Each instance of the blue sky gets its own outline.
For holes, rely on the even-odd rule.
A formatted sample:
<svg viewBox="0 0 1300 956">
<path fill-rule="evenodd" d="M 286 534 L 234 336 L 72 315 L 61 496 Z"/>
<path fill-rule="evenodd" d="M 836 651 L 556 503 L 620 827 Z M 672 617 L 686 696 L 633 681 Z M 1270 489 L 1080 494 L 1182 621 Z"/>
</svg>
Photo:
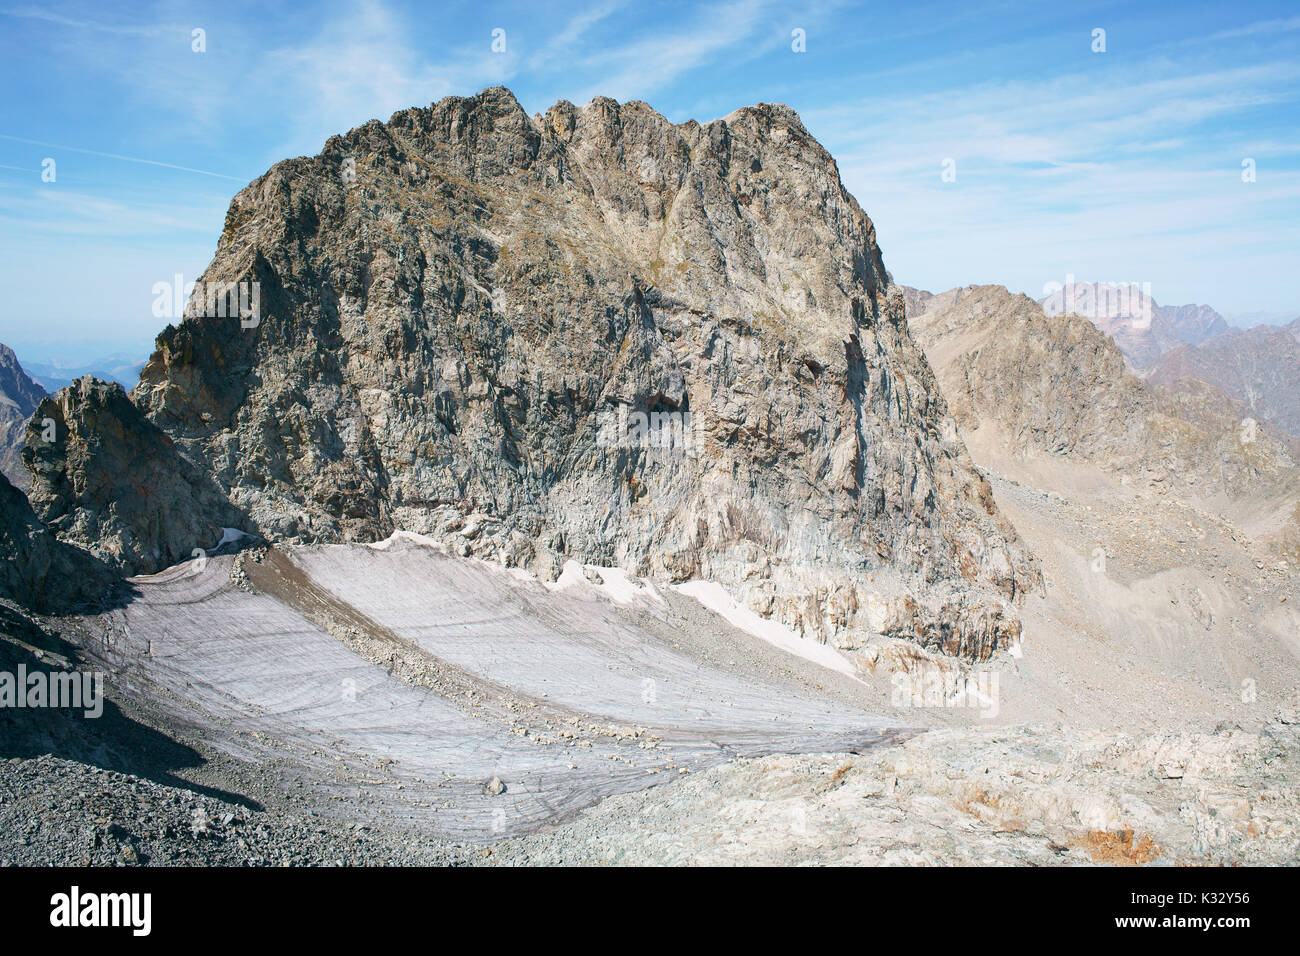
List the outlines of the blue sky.
<svg viewBox="0 0 1300 956">
<path fill-rule="evenodd" d="M 505 83 L 532 113 L 562 98 L 583 104 L 596 94 L 647 101 L 674 121 L 713 119 L 760 100 L 788 102 L 838 160 L 845 183 L 875 222 L 887 265 L 897 281 L 937 291 L 967 283 L 1000 283 L 1038 298 L 1053 280 L 1147 282 L 1160 304 L 1207 303 L 1232 316 L 1300 317 L 1300 3 L 780 3 L 749 0 L 684 4 L 599 1 L 592 3 L 292 3 L 270 11 L 260 3 L 0 2 L 0 283 L 0 339 L 29 361 L 83 361 L 108 352 L 144 357 L 163 322 L 151 315 L 154 282 L 199 276 L 214 250 L 230 196 L 282 157 L 316 153 L 330 135 L 409 106 Z M 205 30 L 206 52 L 192 51 L 194 29 Z M 45 159 L 55 160 L 55 182 L 41 181 Z M 806 52 L 791 49 L 795 29 L 805 31 Z M 496 28 L 505 29 L 505 52 L 491 49 Z M 1241 179 L 1245 158 L 1255 162 L 1255 182 Z M 1094 52 L 1096 29 L 1105 30 L 1105 52 Z"/>
</svg>

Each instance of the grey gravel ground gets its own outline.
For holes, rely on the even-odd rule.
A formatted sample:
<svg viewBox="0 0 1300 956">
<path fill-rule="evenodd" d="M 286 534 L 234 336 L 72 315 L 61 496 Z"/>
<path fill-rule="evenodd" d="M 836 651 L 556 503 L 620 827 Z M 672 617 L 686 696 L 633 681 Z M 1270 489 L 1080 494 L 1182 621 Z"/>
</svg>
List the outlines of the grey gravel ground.
<svg viewBox="0 0 1300 956">
<path fill-rule="evenodd" d="M 35 866 L 193 865 L 214 866 L 339 865 L 461 865 L 482 852 L 473 848 L 425 840 L 416 841 L 361 823 L 351 827 L 321 818 L 268 811 L 88 765 L 46 755 L 29 759 L 11 758 L 0 765 L 0 865 Z"/>
<path fill-rule="evenodd" d="M 314 811 L 312 799 L 294 787 L 283 787 L 269 768 L 232 759 L 204 743 L 201 728 L 166 725 L 163 714 L 111 688 L 101 716 L 87 720 L 84 709 L 0 709 L 0 865 L 158 865 L 457 864 L 468 860 L 471 848 L 394 832 L 359 819 L 344 823 Z M 0 672 L 55 672 L 88 667 L 79 647 L 58 637 L 56 626 L 30 619 L 20 608 L 0 601 Z"/>
</svg>

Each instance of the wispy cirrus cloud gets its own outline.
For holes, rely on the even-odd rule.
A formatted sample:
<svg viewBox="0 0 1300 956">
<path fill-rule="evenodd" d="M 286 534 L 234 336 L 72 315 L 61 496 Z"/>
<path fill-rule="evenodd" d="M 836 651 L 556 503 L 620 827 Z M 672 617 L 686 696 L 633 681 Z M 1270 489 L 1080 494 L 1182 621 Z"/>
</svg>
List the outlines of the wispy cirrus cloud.
<svg viewBox="0 0 1300 956">
<path fill-rule="evenodd" d="M 839 159 L 844 180 L 875 220 L 891 268 L 902 281 L 935 287 L 994 280 L 1031 294 L 1068 272 L 1105 281 L 1140 277 L 1153 281 L 1158 300 L 1224 302 L 1224 264 L 1232 263 L 1245 300 L 1264 308 L 1267 298 L 1250 299 L 1250 289 L 1276 288 L 1275 276 L 1300 245 L 1300 180 L 1293 161 L 1297 144 L 1269 136 L 1256 139 L 1263 126 L 1245 119 L 1294 104 L 1300 84 L 1300 62 L 1277 60 L 1211 70 L 1171 71 L 1165 61 L 1127 62 L 1122 74 L 1064 72 L 1044 81 L 1002 80 L 890 97 L 871 97 L 806 111 L 804 119 Z M 1254 181 L 1243 181 L 1243 161 L 1253 161 Z M 941 175 L 947 160 L 953 164 L 951 182 Z"/>
<path fill-rule="evenodd" d="M 26 239 L 39 234 L 65 236 L 102 237 L 164 236 L 181 232 L 209 236 L 211 218 L 224 214 L 226 203 L 218 199 L 179 206 L 170 202 L 152 202 L 146 199 L 109 199 L 93 193 L 64 189 L 35 189 L 0 197 L 0 219 L 21 230 Z"/>
<path fill-rule="evenodd" d="M 451 94 L 510 80 L 519 59 L 507 39 L 506 53 L 493 53 L 487 33 L 476 43 L 445 49 L 435 61 L 418 50 L 411 41 L 411 25 L 406 16 L 377 0 L 369 0 L 322 24 L 318 32 L 291 45 L 281 45 L 266 51 L 253 71 L 252 84 L 257 89 L 286 92 L 299 107 L 287 117 L 289 138 L 272 149 L 315 152 L 328 136 L 375 118 L 386 119 L 394 112 L 415 105 L 425 105 Z"/>
<path fill-rule="evenodd" d="M 239 177 L 165 162 L 70 146 L 53 144 L 48 142 L 3 134 L 0 134 L 0 139 L 37 146 L 62 152 L 69 152 L 95 156 L 120 161 L 169 169 L 240 182 L 244 181 Z"/>
<path fill-rule="evenodd" d="M 1172 8 L 1159 0 L 1134 8 L 1100 0 L 1067 10 L 1031 2 L 878 6 L 828 0 L 791 6 L 770 0 L 712 0 L 651 5 L 612 0 L 579 3 L 561 12 L 523 0 L 450 0 L 434 15 L 414 0 L 335 0 L 256 8 L 237 3 L 197 7 L 170 0 L 107 7 L 88 0 L 51 0 L 0 9 L 0 67 L 7 110 L 0 137 L 0 281 L 12 290 L 0 312 L 0 341 L 18 336 L 37 310 L 55 327 L 76 329 L 107 308 L 121 327 L 148 333 L 151 318 L 135 313 L 146 278 L 199 270 L 219 234 L 229 195 L 283 157 L 316 153 L 329 136 L 394 111 L 505 83 L 532 112 L 563 98 L 582 103 L 597 95 L 646 100 L 674 121 L 711 119 L 760 100 L 789 102 L 837 159 L 845 182 L 876 222 L 888 265 L 899 280 L 940 289 L 967 282 L 1000 282 L 1034 294 L 1048 278 L 1148 279 L 1161 302 L 1200 301 L 1236 311 L 1293 312 L 1295 251 L 1300 248 L 1300 139 L 1294 121 L 1300 81 L 1300 16 L 1280 0 L 1260 0 L 1246 8 Z M 41 184 L 38 169 L 47 154 L 58 159 L 58 184 Z M 1110 53 L 1091 54 L 1091 29 L 1108 28 Z M 191 50 L 191 29 L 206 29 L 206 53 Z M 791 48 L 793 28 L 807 32 L 806 53 Z M 492 50 L 492 30 L 506 30 L 505 52 Z M 1255 160 L 1255 182 L 1241 181 L 1245 158 Z M 83 293 L 69 274 L 94 280 L 94 294 Z M 940 179 L 945 158 L 955 161 L 955 182 Z"/>
<path fill-rule="evenodd" d="M 117 24 L 66 16 L 42 7 L 25 6 L 0 10 L 0 14 L 6 17 L 36 21 L 58 27 L 97 32 L 121 36 L 152 37 L 165 32 L 167 28 L 159 25 L 129 24 Z"/>
<path fill-rule="evenodd" d="M 1273 36 L 1283 33 L 1300 30 L 1300 16 L 1281 18 L 1259 21 L 1240 27 L 1216 32 L 1210 36 L 1210 40 L 1221 40 L 1264 35 Z"/>
<path fill-rule="evenodd" d="M 546 41 L 542 48 L 528 57 L 527 67 L 535 70 L 551 70 L 567 65 L 575 52 L 579 41 L 595 27 L 626 6 L 624 0 L 613 0 L 600 3 L 588 10 L 582 11 L 572 17 L 560 31 Z"/>
<path fill-rule="evenodd" d="M 597 95 L 605 95 L 619 100 L 644 98 L 673 82 L 683 75 L 725 54 L 738 59 L 749 59 L 760 55 L 782 39 L 778 36 L 756 41 L 755 36 L 772 6 L 766 0 L 736 0 L 698 8 L 688 23 L 674 25 L 646 35 L 636 34 L 630 42 L 608 46 L 583 58 L 579 65 L 592 78 L 576 99 L 582 103 Z"/>
</svg>

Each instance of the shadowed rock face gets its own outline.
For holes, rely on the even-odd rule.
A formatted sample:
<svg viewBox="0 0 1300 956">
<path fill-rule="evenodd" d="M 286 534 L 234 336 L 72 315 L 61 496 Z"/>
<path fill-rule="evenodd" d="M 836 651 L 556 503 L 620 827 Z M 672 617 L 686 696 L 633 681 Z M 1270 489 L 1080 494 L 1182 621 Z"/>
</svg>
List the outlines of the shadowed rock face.
<svg viewBox="0 0 1300 956">
<path fill-rule="evenodd" d="M 87 376 L 41 402 L 29 427 L 23 458 L 33 478 L 29 497 L 32 509 L 59 537 L 78 544 L 128 574 L 149 571 L 191 558 L 195 548 L 211 548 L 222 536 L 221 527 L 234 525 L 241 519 L 212 481 L 181 455 L 170 438 L 139 411 L 117 383 L 105 383 Z M 54 440 L 47 442 L 43 420 L 53 422 Z"/>
<path fill-rule="evenodd" d="M 1011 604 L 1039 576 L 967 455 L 924 357 L 907 334 L 902 293 L 886 275 L 871 222 L 842 186 L 835 163 L 786 106 L 760 104 L 707 124 L 673 124 L 644 104 L 597 99 L 581 109 L 564 101 L 533 119 L 501 88 L 398 113 L 329 140 L 320 156 L 283 161 L 234 197 L 206 283 L 257 282 L 256 317 L 208 317 L 198 295 L 180 325 L 165 329 L 132 397 L 139 421 L 119 406 L 98 425 L 89 411 L 103 394 L 80 386 L 59 395 L 62 419 L 85 424 L 64 448 L 35 459 L 33 502 L 62 535 L 89 543 L 108 539 L 134 571 L 154 570 L 188 555 L 201 531 L 227 522 L 282 542 L 377 540 L 398 528 L 436 536 L 467 552 L 553 575 L 564 556 L 668 580 L 713 578 L 756 609 L 811 635 L 851 646 L 867 631 L 910 637 L 950 652 L 982 658 L 1019 632 Z M 84 466 L 112 440 L 100 426 L 131 436 L 122 479 L 166 504 L 117 507 Z M 675 425 L 683 428 L 686 447 L 654 446 Z M 223 503 L 178 462 L 191 463 L 229 500 Z"/>
<path fill-rule="evenodd" d="M 0 596 L 40 612 L 61 612 L 100 605 L 111 595 L 120 579 L 110 566 L 82 550 L 60 541 L 37 519 L 22 492 L 0 474 Z"/>
<path fill-rule="evenodd" d="M 0 344 L 0 472 L 15 486 L 24 490 L 28 487 L 29 477 L 22 465 L 21 451 L 26 424 L 38 404 L 45 396 L 45 391 L 25 373 L 13 351 L 6 346 Z"/>
</svg>

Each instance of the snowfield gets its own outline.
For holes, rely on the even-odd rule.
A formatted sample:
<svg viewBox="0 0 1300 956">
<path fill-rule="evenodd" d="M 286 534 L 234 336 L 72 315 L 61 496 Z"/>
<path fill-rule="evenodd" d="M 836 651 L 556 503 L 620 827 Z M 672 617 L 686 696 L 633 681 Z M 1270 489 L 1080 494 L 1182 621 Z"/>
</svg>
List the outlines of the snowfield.
<svg viewBox="0 0 1300 956">
<path fill-rule="evenodd" d="M 735 758 L 822 752 L 860 752 L 912 733 L 902 722 L 873 715 L 853 697 L 852 667 L 832 649 L 780 634 L 715 588 L 688 587 L 669 597 L 612 569 L 570 568 L 551 586 L 504 568 L 451 555 L 415 535 L 397 535 L 378 546 L 320 546 L 216 557 L 134 580 L 139 596 L 124 608 L 83 620 L 84 647 L 109 674 L 110 684 L 164 712 L 168 725 L 194 729 L 217 753 L 259 766 L 269 786 L 305 790 L 323 814 L 349 819 L 359 813 L 442 838 L 475 843 L 530 832 L 614 794 L 637 791 Z"/>
</svg>

